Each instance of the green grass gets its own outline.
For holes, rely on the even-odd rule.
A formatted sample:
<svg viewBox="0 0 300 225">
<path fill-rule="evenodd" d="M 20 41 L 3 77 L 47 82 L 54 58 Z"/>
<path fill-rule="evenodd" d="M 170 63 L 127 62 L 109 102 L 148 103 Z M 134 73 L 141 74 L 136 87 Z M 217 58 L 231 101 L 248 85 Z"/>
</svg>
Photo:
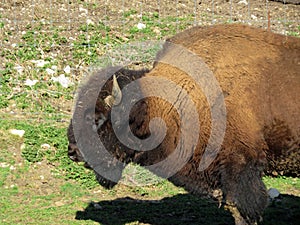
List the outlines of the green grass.
<svg viewBox="0 0 300 225">
<path fill-rule="evenodd" d="M 50 163 L 57 164 L 56 170 L 57 174 L 62 174 L 59 176 L 68 179 L 73 179 L 78 181 L 83 184 L 87 187 L 95 187 L 97 184 L 95 180 L 94 175 L 91 171 L 84 169 L 84 167 L 74 163 L 71 163 L 67 155 L 67 147 L 66 126 L 53 126 L 53 122 L 45 122 L 36 124 L 23 121 L 14 120 L 10 121 L 4 120 L 0 120 L 0 126 L 4 133 L 9 133 L 9 130 L 12 129 L 24 130 L 25 132 L 24 136 L 22 140 L 22 148 L 21 155 L 27 162 L 34 163 L 46 160 Z M 41 146 L 44 144 L 48 144 L 50 147 L 49 149 L 45 149 Z M 2 149 L 6 152 L 8 147 L 7 148 L 2 145 Z M 6 158 L 4 155 L 2 158 Z"/>
<path fill-rule="evenodd" d="M 288 30 L 287 35 L 291 36 L 300 37 L 300 26 L 298 26 L 297 29 L 297 31 L 289 31 Z"/>
<path fill-rule="evenodd" d="M 291 191 L 296 190 L 300 191 L 300 179 L 296 178 L 280 176 L 278 177 L 264 177 L 264 179 L 263 180 L 268 189 L 272 187 L 277 189 L 281 192 Z"/>
</svg>

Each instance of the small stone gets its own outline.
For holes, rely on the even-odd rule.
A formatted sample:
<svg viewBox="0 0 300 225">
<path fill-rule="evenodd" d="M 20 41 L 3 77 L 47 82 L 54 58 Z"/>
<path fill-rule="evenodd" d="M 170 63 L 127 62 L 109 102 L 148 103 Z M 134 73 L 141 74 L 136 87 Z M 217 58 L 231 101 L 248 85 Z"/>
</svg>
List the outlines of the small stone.
<svg viewBox="0 0 300 225">
<path fill-rule="evenodd" d="M 20 137 L 24 137 L 22 136 L 26 133 L 25 132 L 24 130 L 10 129 L 9 132 L 14 135 L 16 135 Z"/>
<path fill-rule="evenodd" d="M 72 85 L 73 85 L 73 84 L 67 76 L 66 78 L 64 74 L 61 74 L 57 77 L 52 77 L 51 79 L 52 81 L 60 83 L 61 86 L 65 88 L 67 88 Z"/>
<path fill-rule="evenodd" d="M 271 188 L 268 190 L 268 194 L 269 196 L 272 200 L 278 197 L 279 197 L 280 193 L 277 189 L 273 188 Z"/>
<path fill-rule="evenodd" d="M 35 85 L 38 81 L 39 80 L 35 80 L 27 79 L 24 84 L 24 85 L 29 86 L 30 86 L 30 87 Z"/>
<path fill-rule="evenodd" d="M 43 67 L 50 62 L 42 60 L 31 60 L 31 62 L 32 62 L 37 65 L 35 66 L 41 68 Z"/>
<path fill-rule="evenodd" d="M 61 201 L 57 201 L 56 203 L 55 201 L 55 205 L 59 207 L 65 205 L 65 203 Z"/>
<path fill-rule="evenodd" d="M 15 168 L 12 164 L 10 167 L 10 170 L 15 170 L 16 168 L 16 166 Z"/>
<path fill-rule="evenodd" d="M 20 150 L 24 150 L 26 146 L 23 142 L 20 147 Z"/>
<path fill-rule="evenodd" d="M 55 71 L 49 68 L 47 68 L 46 71 L 48 75 L 54 75 L 55 73 Z"/>
<path fill-rule="evenodd" d="M 64 72 L 67 74 L 70 74 L 71 70 L 70 66 L 68 65 L 64 68 Z"/>
<path fill-rule="evenodd" d="M 94 23 L 91 19 L 87 19 L 86 21 L 87 25 L 94 25 Z"/>
<path fill-rule="evenodd" d="M 237 3 L 240 4 L 248 5 L 248 4 L 247 0 L 242 0 Z"/>
<path fill-rule="evenodd" d="M 52 65 L 51 68 L 52 70 L 57 71 L 57 66 L 56 65 Z"/>
<path fill-rule="evenodd" d="M 41 148 L 45 149 L 49 149 L 51 146 L 48 144 L 45 143 L 41 145 Z"/>
<path fill-rule="evenodd" d="M 139 23 L 138 22 L 137 27 L 139 30 L 147 28 L 146 27 L 146 25 L 142 23 Z"/>
<path fill-rule="evenodd" d="M 83 13 L 84 14 L 88 14 L 88 10 L 82 7 L 79 7 L 79 11 Z"/>
<path fill-rule="evenodd" d="M 23 74 L 24 68 L 22 66 L 18 65 L 17 64 L 14 68 L 19 74 Z"/>
<path fill-rule="evenodd" d="M 258 18 L 256 16 L 252 14 L 251 17 L 251 19 L 256 20 Z"/>
<path fill-rule="evenodd" d="M 3 163 L 0 163 L 0 167 L 2 168 L 6 168 L 10 166 L 11 165 L 5 162 L 1 162 Z"/>
<path fill-rule="evenodd" d="M 93 207 L 96 209 L 102 209 L 102 206 L 100 204 L 92 202 Z"/>
</svg>

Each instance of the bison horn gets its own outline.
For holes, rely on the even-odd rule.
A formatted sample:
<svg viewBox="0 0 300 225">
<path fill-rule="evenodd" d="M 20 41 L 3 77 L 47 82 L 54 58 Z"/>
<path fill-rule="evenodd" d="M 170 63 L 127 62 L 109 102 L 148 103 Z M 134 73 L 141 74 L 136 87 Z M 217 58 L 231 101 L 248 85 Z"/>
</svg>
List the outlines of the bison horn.
<svg viewBox="0 0 300 225">
<path fill-rule="evenodd" d="M 107 96 L 104 101 L 105 101 L 106 104 L 110 107 L 112 107 L 114 105 L 118 105 L 121 101 L 122 97 L 122 93 L 118 83 L 115 74 L 113 77 L 113 84 L 112 91 L 112 95 Z"/>
</svg>

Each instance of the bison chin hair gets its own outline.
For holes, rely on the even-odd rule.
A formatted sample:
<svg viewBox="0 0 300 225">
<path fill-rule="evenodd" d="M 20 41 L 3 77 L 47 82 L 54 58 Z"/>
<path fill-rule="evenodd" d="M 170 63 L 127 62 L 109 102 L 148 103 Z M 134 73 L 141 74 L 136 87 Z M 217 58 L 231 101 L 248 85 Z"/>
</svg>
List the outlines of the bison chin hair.
<svg viewBox="0 0 300 225">
<path fill-rule="evenodd" d="M 99 184 L 106 189 L 111 189 L 118 183 L 113 181 L 112 181 L 105 178 L 96 172 L 94 171 L 96 178 Z"/>
</svg>

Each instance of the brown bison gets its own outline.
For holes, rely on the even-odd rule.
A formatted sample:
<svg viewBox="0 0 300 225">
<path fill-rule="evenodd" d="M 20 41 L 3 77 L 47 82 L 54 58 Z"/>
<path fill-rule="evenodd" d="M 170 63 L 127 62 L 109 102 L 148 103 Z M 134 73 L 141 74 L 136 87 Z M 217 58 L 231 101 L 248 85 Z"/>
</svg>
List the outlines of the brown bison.
<svg viewBox="0 0 300 225">
<path fill-rule="evenodd" d="M 79 93 L 71 123 L 68 130 L 69 146 L 68 156 L 75 161 L 83 161 L 94 170 L 99 183 L 108 188 L 113 187 L 121 176 L 122 170 L 128 163 L 133 162 L 145 167 L 192 193 L 215 197 L 233 214 L 236 224 L 255 224 L 260 220 L 268 199 L 266 189 L 261 179 L 264 172 L 299 176 L 300 158 L 300 39 L 276 34 L 259 29 L 241 25 L 219 25 L 210 27 L 195 27 L 178 34 L 168 40 L 158 55 L 153 67 L 150 71 L 146 70 L 136 71 L 112 67 L 98 72 L 83 85 Z M 134 81 L 138 89 L 133 93 L 141 92 L 145 98 L 122 96 L 126 89 Z M 213 74 L 219 86 L 219 90 L 206 77 Z M 200 78 L 200 84 L 188 73 L 197 73 Z M 125 112 L 131 97 L 133 102 L 129 112 Z M 165 81 L 169 81 L 171 88 L 159 85 Z M 123 114 L 127 119 L 127 123 L 120 122 Z M 154 129 L 157 126 L 166 132 L 161 133 Z M 100 143 L 108 150 L 101 152 Z M 201 58 L 200 66 L 195 57 Z M 214 143 L 222 140 L 219 147 Z M 147 145 L 142 145 L 146 140 L 150 140 Z M 147 82 L 138 81 L 148 78 Z M 114 73 L 113 78 L 106 78 Z M 158 121 L 159 116 L 164 122 Z M 177 87 L 183 88 L 178 92 Z M 155 91 L 160 94 L 154 96 Z M 214 118 L 215 111 L 218 116 Z"/>
</svg>

